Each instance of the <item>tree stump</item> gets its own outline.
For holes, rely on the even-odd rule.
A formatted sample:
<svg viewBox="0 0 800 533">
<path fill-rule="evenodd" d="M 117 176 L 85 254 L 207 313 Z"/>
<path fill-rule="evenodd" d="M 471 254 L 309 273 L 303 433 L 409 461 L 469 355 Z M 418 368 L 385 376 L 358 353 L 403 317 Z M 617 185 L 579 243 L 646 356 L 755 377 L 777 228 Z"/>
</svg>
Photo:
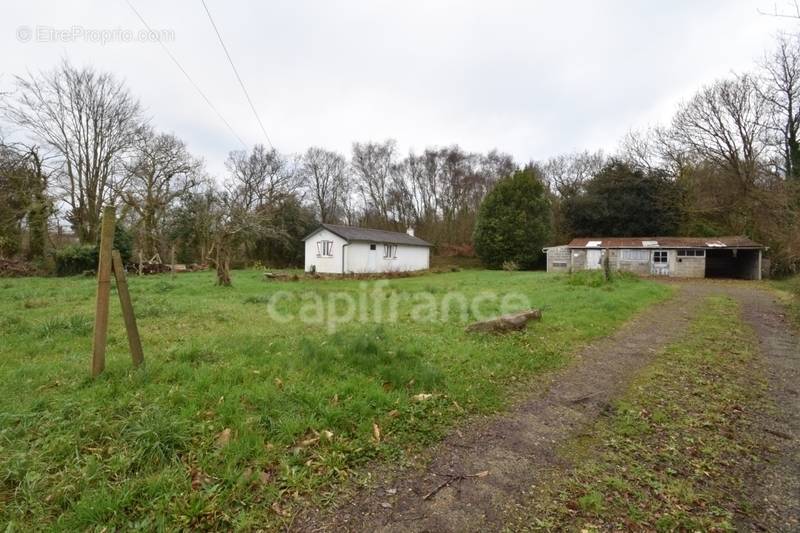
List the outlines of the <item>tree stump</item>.
<svg viewBox="0 0 800 533">
<path fill-rule="evenodd" d="M 503 333 L 525 329 L 528 323 L 532 320 L 540 320 L 542 315 L 541 310 L 537 309 L 531 309 L 513 314 L 501 316 L 493 319 L 472 323 L 465 328 L 465 332 Z"/>
</svg>

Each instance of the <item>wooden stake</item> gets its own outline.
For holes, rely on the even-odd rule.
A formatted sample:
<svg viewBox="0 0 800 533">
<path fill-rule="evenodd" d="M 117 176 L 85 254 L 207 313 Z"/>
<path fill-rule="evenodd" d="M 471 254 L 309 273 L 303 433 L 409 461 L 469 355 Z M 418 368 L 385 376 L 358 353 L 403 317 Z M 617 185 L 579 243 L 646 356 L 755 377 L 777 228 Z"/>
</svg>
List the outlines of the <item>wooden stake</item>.
<svg viewBox="0 0 800 533">
<path fill-rule="evenodd" d="M 92 376 L 95 377 L 104 371 L 109 308 L 111 268 L 112 259 L 111 252 L 113 243 L 115 220 L 115 206 L 106 206 L 103 211 L 99 257 L 97 272 L 97 285 L 96 308 L 93 343 Z"/>
<path fill-rule="evenodd" d="M 172 246 L 171 251 L 171 276 L 173 280 L 175 277 L 176 272 L 175 253 L 175 248 L 176 247 Z"/>
<path fill-rule="evenodd" d="M 113 250 L 112 254 L 113 264 L 113 270 L 116 282 L 117 290 L 120 301 L 130 349 L 134 367 L 137 367 L 144 362 L 144 357 L 135 316 L 127 285 L 126 274 L 119 250 Z"/>
<path fill-rule="evenodd" d="M 138 270 L 138 276 L 142 276 L 143 272 L 143 261 L 142 252 L 143 251 L 139 250 L 138 255 L 139 259 Z"/>
</svg>

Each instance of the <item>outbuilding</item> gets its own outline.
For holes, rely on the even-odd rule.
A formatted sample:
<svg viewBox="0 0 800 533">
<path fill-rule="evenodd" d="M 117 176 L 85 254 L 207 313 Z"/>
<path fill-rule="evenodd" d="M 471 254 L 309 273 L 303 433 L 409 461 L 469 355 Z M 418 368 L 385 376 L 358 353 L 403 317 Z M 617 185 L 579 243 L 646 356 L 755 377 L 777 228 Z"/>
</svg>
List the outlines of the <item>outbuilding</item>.
<svg viewBox="0 0 800 533">
<path fill-rule="evenodd" d="M 546 248 L 548 272 L 572 272 L 582 270 L 602 269 L 607 257 L 610 268 L 615 271 L 625 271 L 643 275 L 697 278 L 734 278 L 759 280 L 762 275 L 762 253 L 765 247 L 743 236 L 728 236 L 711 238 L 681 237 L 578 238 L 566 245 Z"/>
<path fill-rule="evenodd" d="M 380 273 L 425 270 L 430 267 L 430 252 L 431 244 L 415 236 L 413 229 L 409 228 L 406 233 L 330 224 L 322 224 L 305 238 L 305 271 L 332 274 L 355 273 Z"/>
</svg>

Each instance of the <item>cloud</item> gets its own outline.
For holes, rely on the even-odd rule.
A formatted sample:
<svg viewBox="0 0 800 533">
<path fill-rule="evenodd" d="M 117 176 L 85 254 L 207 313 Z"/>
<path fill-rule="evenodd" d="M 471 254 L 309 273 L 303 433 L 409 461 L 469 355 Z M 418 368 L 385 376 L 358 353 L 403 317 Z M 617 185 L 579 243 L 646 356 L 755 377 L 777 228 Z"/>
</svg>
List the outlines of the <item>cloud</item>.
<svg viewBox="0 0 800 533">
<path fill-rule="evenodd" d="M 732 71 L 750 68 L 780 28 L 792 27 L 796 23 L 759 15 L 756 8 L 772 9 L 762 2 L 732 1 L 648 3 L 575 1 L 566 3 L 511 1 L 325 1 L 229 2 L 206 0 L 276 148 L 285 152 L 299 152 L 314 144 L 348 152 L 352 141 L 395 138 L 402 149 L 457 143 L 470 150 L 498 149 L 512 153 L 520 162 L 584 148 L 613 150 L 624 131 L 667 119 L 677 102 L 705 83 Z M 83 1 L 54 3 L 35 1 L 6 5 L 0 28 L 3 55 L 0 88 L 8 88 L 11 75 L 51 68 L 64 56 L 79 64 L 90 64 L 123 77 L 145 106 L 155 126 L 183 137 L 194 152 L 205 158 L 212 173 L 223 175 L 226 152 L 240 147 L 233 135 L 198 95 L 155 42 L 21 42 L 17 37 L 18 28 L 140 29 L 142 25 L 124 2 Z M 200 3 L 131 0 L 152 27 L 174 31 L 174 41 L 165 43 L 246 143 L 265 142 Z"/>
</svg>

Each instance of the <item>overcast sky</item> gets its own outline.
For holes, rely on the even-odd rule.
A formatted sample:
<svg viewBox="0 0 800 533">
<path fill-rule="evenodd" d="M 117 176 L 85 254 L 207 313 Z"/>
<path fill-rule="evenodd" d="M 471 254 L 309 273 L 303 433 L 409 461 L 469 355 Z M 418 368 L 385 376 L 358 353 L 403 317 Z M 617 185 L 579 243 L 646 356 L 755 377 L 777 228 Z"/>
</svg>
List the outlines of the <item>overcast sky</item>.
<svg viewBox="0 0 800 533">
<path fill-rule="evenodd" d="M 600 148 L 613 151 L 624 132 L 668 119 L 677 104 L 703 84 L 732 72 L 750 69 L 781 29 L 800 28 L 800 22 L 759 15 L 758 10 L 774 10 L 774 3 L 761 0 L 669 1 L 500 1 L 496 0 L 242 1 L 205 0 L 276 148 L 286 153 L 299 152 L 314 144 L 348 153 L 353 141 L 396 139 L 403 150 L 456 143 L 469 150 L 484 151 L 494 148 L 511 153 L 521 162 L 569 151 Z M 97 42 L 99 30 L 140 30 L 143 26 L 125 0 L 51 1 L 4 2 L 0 28 L 0 89 L 10 89 L 15 74 L 52 68 L 62 57 L 112 72 L 125 80 L 145 108 L 153 126 L 183 138 L 193 152 L 204 158 L 210 171 L 221 177 L 227 152 L 242 146 L 156 42 Z M 247 145 L 266 142 L 230 67 L 200 1 L 129 0 L 152 28 L 167 31 L 165 44 Z M 48 27 L 72 33 L 77 28 L 73 42 L 54 36 Z"/>
</svg>

